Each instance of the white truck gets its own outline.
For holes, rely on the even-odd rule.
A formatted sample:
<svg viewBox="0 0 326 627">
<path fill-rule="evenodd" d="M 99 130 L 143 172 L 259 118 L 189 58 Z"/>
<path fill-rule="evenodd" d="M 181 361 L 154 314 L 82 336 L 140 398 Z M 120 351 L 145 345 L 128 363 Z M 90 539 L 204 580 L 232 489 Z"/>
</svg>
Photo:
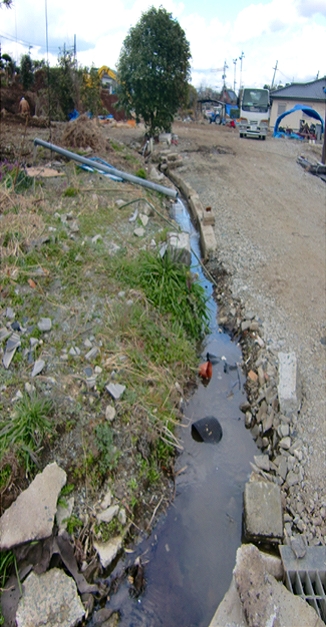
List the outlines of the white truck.
<svg viewBox="0 0 326 627">
<path fill-rule="evenodd" d="M 240 93 L 239 98 L 239 102 L 240 116 L 238 124 L 240 138 L 245 137 L 257 137 L 265 141 L 268 130 L 269 122 L 269 111 L 270 107 L 269 94 L 269 89 L 243 88 Z"/>
</svg>

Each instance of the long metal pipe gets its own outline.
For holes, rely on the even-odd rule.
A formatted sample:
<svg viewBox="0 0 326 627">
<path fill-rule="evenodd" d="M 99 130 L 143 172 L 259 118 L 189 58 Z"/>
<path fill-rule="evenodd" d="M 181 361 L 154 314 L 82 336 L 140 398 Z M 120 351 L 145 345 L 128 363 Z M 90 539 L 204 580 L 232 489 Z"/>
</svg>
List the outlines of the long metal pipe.
<svg viewBox="0 0 326 627">
<path fill-rule="evenodd" d="M 159 185 L 155 183 L 116 169 L 86 158 L 38 138 L 34 138 L 34 145 L 38 145 L 58 153 L 66 157 L 66 158 L 74 160 L 89 166 L 95 169 L 109 173 L 120 177 L 125 180 L 135 184 L 137 184 L 152 190 L 166 195 L 174 199 L 178 197 L 178 192 L 172 189 Z"/>
</svg>

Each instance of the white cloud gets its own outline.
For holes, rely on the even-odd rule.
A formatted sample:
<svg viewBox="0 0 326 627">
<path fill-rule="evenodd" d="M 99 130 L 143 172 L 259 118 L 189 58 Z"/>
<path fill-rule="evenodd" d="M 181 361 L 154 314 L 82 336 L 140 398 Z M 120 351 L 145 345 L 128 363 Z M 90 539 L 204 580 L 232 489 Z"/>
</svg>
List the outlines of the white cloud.
<svg viewBox="0 0 326 627">
<path fill-rule="evenodd" d="M 321 75 L 326 74 L 326 60 L 324 50 L 326 27 L 326 0 L 271 0 L 265 4 L 262 0 L 256 4 L 251 3 L 236 15 L 230 8 L 232 19 L 221 21 L 217 10 L 209 19 L 199 3 L 195 13 L 187 13 L 187 3 L 176 0 L 165 0 L 164 7 L 178 20 L 190 43 L 192 57 L 191 64 L 194 69 L 220 69 L 227 61 L 227 84 L 233 87 L 234 71 L 233 60 L 244 52 L 243 67 L 243 82 L 258 85 L 271 82 L 276 59 L 279 69 L 275 77 L 277 81 L 314 79 L 319 69 Z M 99 0 L 92 6 L 85 6 L 75 0 L 48 0 L 48 22 L 50 63 L 56 63 L 59 49 L 65 43 L 68 48 L 73 45 L 75 33 L 77 38 L 77 56 L 79 64 L 99 66 L 105 64 L 115 68 L 124 39 L 130 27 L 136 24 L 144 11 L 154 4 L 157 8 L 162 5 L 162 0 L 115 0 L 113 7 L 105 0 Z M 45 21 L 44 0 L 15 0 L 13 9 L 1 11 L 0 33 L 14 35 L 28 43 L 25 47 L 1 38 L 3 52 L 10 52 L 18 62 L 22 53 L 27 52 L 29 42 L 36 45 L 31 52 L 33 58 L 45 58 Z M 221 86 L 223 71 L 193 74 L 193 83 L 197 86 L 203 82 L 213 87 Z M 236 66 L 236 78 L 238 87 L 240 66 L 239 60 Z"/>
</svg>

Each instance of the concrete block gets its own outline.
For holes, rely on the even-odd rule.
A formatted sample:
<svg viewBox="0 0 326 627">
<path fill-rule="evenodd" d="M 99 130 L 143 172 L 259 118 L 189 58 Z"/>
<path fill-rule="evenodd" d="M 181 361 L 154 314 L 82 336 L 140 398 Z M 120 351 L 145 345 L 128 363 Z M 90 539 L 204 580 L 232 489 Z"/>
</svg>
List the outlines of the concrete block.
<svg viewBox="0 0 326 627">
<path fill-rule="evenodd" d="M 252 481 L 245 484 L 244 499 L 244 534 L 245 540 L 260 543 L 273 544 L 277 544 L 283 539 L 283 522 L 280 487 L 274 483 L 259 481 Z"/>
<path fill-rule="evenodd" d="M 190 237 L 188 233 L 181 232 L 183 233 L 169 233 L 168 238 L 168 248 L 171 254 L 172 258 L 186 265 L 190 266 L 191 262 L 191 256 Z"/>
<path fill-rule="evenodd" d="M 205 225 L 209 225 L 214 226 L 215 224 L 215 217 L 211 207 L 207 207 L 204 209 L 203 216 L 203 224 Z"/>
<path fill-rule="evenodd" d="M 294 352 L 288 353 L 278 352 L 279 366 L 279 373 L 278 394 L 281 414 L 289 415 L 299 410 L 301 402 L 301 393 L 296 356 Z"/>
<path fill-rule="evenodd" d="M 210 627 L 249 627 L 245 617 L 243 609 L 236 586 L 235 581 L 233 576 L 229 590 L 226 593 L 216 611 L 209 626 Z"/>
</svg>

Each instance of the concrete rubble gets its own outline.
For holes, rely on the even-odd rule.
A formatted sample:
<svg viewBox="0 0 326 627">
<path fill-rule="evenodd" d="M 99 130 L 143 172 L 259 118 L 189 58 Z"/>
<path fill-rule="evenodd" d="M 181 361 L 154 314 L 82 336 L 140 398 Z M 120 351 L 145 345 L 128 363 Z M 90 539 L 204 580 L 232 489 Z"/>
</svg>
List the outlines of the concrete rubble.
<svg viewBox="0 0 326 627">
<path fill-rule="evenodd" d="M 66 482 L 66 473 L 55 462 L 48 465 L 43 471 L 37 475 L 28 488 L 19 495 L 17 499 L 4 513 L 0 519 L 0 549 L 5 550 L 29 541 L 38 540 L 49 537 L 51 535 L 57 508 L 57 503 L 58 497 L 62 488 Z"/>
<path fill-rule="evenodd" d="M 45 624 L 48 627 L 76 627 L 85 615 L 85 610 L 77 592 L 76 584 L 73 579 L 65 574 L 61 569 L 54 568 L 41 575 L 37 575 L 32 571 L 23 583 L 23 595 L 19 603 L 16 615 L 16 621 L 17 627 L 40 627 Z"/>
<path fill-rule="evenodd" d="M 269 544 L 282 542 L 283 534 L 283 523 L 281 499 L 281 495 L 279 486 L 266 481 L 254 480 L 246 483 L 244 494 L 244 538 L 248 541 L 269 543 Z"/>
<path fill-rule="evenodd" d="M 218 608 L 209 626 L 210 627 L 293 627 L 323 627 L 324 623 L 320 619 L 313 608 L 301 598 L 292 594 L 268 571 L 261 552 L 253 545 L 241 545 L 237 552 L 236 563 L 233 573 L 233 578 L 229 589 Z"/>
</svg>

